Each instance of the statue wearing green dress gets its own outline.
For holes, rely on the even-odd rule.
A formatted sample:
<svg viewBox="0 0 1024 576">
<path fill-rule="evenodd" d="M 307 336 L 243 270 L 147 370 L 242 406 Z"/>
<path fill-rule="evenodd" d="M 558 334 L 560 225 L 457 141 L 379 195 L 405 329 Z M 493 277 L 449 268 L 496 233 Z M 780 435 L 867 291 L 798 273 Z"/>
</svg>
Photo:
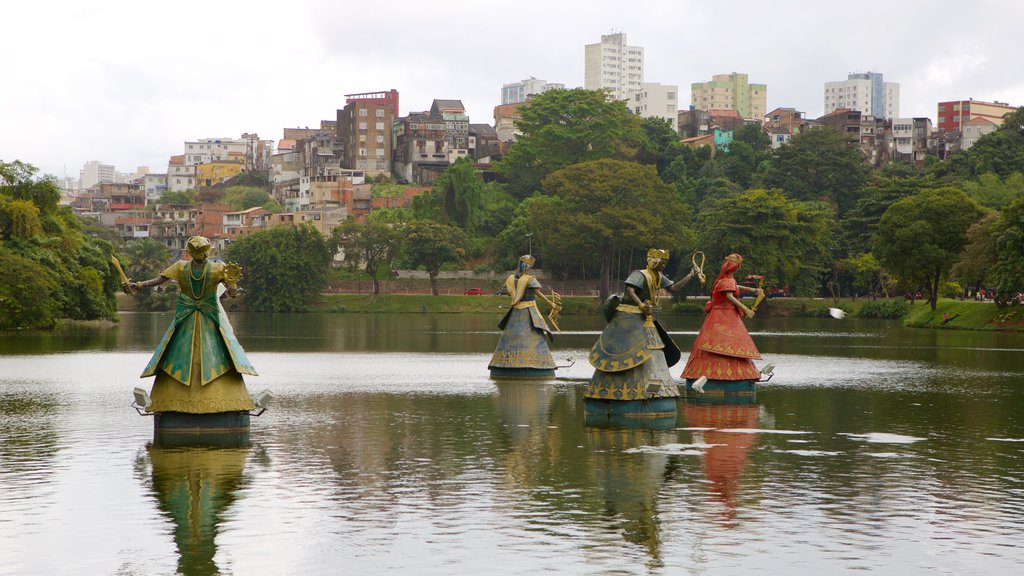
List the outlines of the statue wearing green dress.
<svg viewBox="0 0 1024 576">
<path fill-rule="evenodd" d="M 159 277 L 140 282 L 127 282 L 123 287 L 126 293 L 131 294 L 142 288 L 159 285 L 171 280 L 177 282 L 179 290 L 174 318 L 140 377 L 155 376 L 148 412 L 179 412 L 189 414 L 205 414 L 252 410 L 254 405 L 241 374 L 258 375 L 234 335 L 230 323 L 218 297 L 219 286 L 224 283 L 228 297 L 235 297 L 241 272 L 237 265 L 214 262 L 209 259 L 210 241 L 204 237 L 194 236 L 188 242 L 187 249 L 191 259 L 176 262 L 162 272 Z"/>
</svg>

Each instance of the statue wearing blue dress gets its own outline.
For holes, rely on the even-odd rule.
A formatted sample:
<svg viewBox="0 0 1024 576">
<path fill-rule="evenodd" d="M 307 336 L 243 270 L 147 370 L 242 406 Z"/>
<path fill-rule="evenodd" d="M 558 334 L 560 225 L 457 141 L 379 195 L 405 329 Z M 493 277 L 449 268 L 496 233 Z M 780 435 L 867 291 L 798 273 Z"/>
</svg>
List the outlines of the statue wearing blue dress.
<svg viewBox="0 0 1024 576">
<path fill-rule="evenodd" d="M 511 299 L 510 307 L 498 325 L 502 333 L 489 365 L 491 376 L 497 378 L 528 378 L 549 377 L 553 375 L 556 367 L 549 348 L 552 334 L 536 303 L 538 296 L 553 307 L 549 317 L 554 317 L 559 309 L 557 297 L 549 299 L 540 292 L 541 285 L 535 277 L 527 273 L 536 261 L 530 254 L 519 258 L 516 272 L 508 277 L 498 295 L 509 295 Z"/>
<path fill-rule="evenodd" d="M 589 360 L 595 371 L 584 393 L 585 404 L 591 413 L 616 413 L 622 409 L 631 412 L 647 412 L 661 410 L 648 405 L 653 400 L 665 399 L 665 410 L 674 410 L 674 401 L 679 395 L 677 383 L 669 372 L 669 367 L 677 363 L 682 355 L 655 315 L 660 308 L 659 300 L 661 289 L 673 291 L 682 287 L 698 273 L 696 267 L 676 283 L 661 273 L 669 258 L 668 250 L 652 249 L 648 253 L 648 265 L 646 269 L 633 271 L 626 280 L 623 293 L 609 299 L 604 312 L 608 323 L 590 352 Z"/>
</svg>

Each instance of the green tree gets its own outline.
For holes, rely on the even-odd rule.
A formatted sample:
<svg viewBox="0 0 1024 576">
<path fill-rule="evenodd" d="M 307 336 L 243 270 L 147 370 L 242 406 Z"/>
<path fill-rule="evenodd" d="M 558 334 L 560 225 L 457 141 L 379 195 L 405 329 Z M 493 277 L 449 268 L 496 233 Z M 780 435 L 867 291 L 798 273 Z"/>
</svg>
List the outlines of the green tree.
<svg viewBox="0 0 1024 576">
<path fill-rule="evenodd" d="M 885 211 L 894 203 L 901 199 L 917 193 L 928 186 L 928 180 L 921 178 L 888 178 L 875 176 L 860 192 L 858 199 L 852 208 L 845 213 L 840 221 L 841 233 L 841 240 L 838 253 L 842 256 L 870 252 L 872 240 L 877 230 L 878 223 Z"/>
<path fill-rule="evenodd" d="M 888 298 L 891 278 L 872 253 L 859 253 L 844 259 L 840 261 L 840 265 L 843 270 L 850 274 L 852 287 L 859 293 L 870 295 L 873 300 L 880 293 Z"/>
<path fill-rule="evenodd" d="M 957 261 L 953 266 L 950 272 L 951 277 L 960 281 L 963 286 L 973 286 L 975 290 L 983 288 L 987 273 L 996 264 L 997 252 L 996 238 L 993 234 L 994 225 L 999 221 L 999 213 L 991 212 L 970 226 L 966 231 L 967 242 Z"/>
<path fill-rule="evenodd" d="M 466 230 L 471 233 L 475 230 L 480 211 L 484 185 L 482 179 L 473 167 L 473 161 L 466 157 L 457 159 L 435 180 L 432 192 L 437 195 L 440 202 L 441 214 L 443 223 L 452 223 Z"/>
<path fill-rule="evenodd" d="M 127 241 L 122 248 L 124 272 L 133 280 L 144 280 L 156 277 L 170 264 L 170 253 L 166 246 L 160 242 L 149 238 Z M 176 283 L 170 282 L 150 290 L 139 290 L 133 296 L 140 310 L 167 310 L 171 309 L 175 300 L 177 290 Z"/>
<path fill-rule="evenodd" d="M 954 155 L 948 169 L 962 177 L 974 178 L 986 173 L 994 173 L 1003 179 L 1015 172 L 1024 172 L 1024 107 L 1005 116 L 1001 125 L 993 132 L 980 137 L 968 151 Z"/>
<path fill-rule="evenodd" d="M 743 141 L 734 141 L 730 146 L 729 153 L 723 153 L 722 158 L 723 171 L 725 176 L 741 187 L 746 188 L 750 185 L 761 158 L 750 145 Z"/>
<path fill-rule="evenodd" d="M 607 92 L 577 88 L 569 90 L 552 90 L 533 96 L 528 103 L 518 108 L 520 116 L 515 125 L 521 133 L 516 142 L 495 168 L 509 183 L 509 193 L 518 198 L 524 198 L 539 190 L 542 180 L 550 174 L 569 165 L 602 158 L 633 159 L 637 156 L 643 136 L 640 117 L 631 113 L 624 102 L 611 98 Z"/>
<path fill-rule="evenodd" d="M 290 226 L 284 225 L 245 235 L 228 246 L 226 259 L 241 264 L 244 276 L 240 284 L 244 289 L 244 300 L 254 311 L 277 312 L 305 311 L 310 308 L 326 286 L 332 255 L 327 239 L 310 225 Z"/>
<path fill-rule="evenodd" d="M 997 294 L 996 305 L 1004 306 L 1016 295 L 1024 291 L 1024 198 L 1019 198 L 1003 210 L 992 229 L 996 247 L 996 260 L 989 273 L 989 281 L 993 284 Z"/>
<path fill-rule="evenodd" d="M 527 216 L 529 221 L 538 227 L 537 233 L 540 244 L 550 249 L 555 246 L 570 247 L 573 254 L 595 254 L 600 266 L 598 289 L 603 300 L 611 292 L 612 257 L 622 249 L 646 251 L 649 247 L 660 247 L 676 252 L 692 245 L 692 234 L 687 226 L 690 216 L 688 208 L 676 200 L 674 188 L 662 181 L 654 167 L 632 162 L 605 159 L 572 165 L 549 175 L 543 183 L 544 191 L 556 197 L 556 201 L 532 204 Z"/>
<path fill-rule="evenodd" d="M 680 137 L 677 131 L 672 127 L 672 123 L 666 119 L 658 117 L 648 117 L 642 119 L 641 128 L 643 135 L 639 156 L 639 161 L 644 164 L 651 164 L 655 165 L 659 174 L 663 174 L 671 163 L 680 156 L 682 146 L 679 143 Z"/>
<path fill-rule="evenodd" d="M 949 187 L 925 190 L 896 202 L 882 215 L 873 244 L 873 251 L 883 265 L 903 281 L 926 287 L 931 308 L 936 309 L 940 282 L 957 260 L 967 242 L 966 232 L 983 214 L 983 210 L 961 190 Z"/>
<path fill-rule="evenodd" d="M 734 142 L 742 142 L 750 146 L 753 152 L 760 154 L 766 153 L 770 150 L 771 140 L 769 136 L 762 128 L 760 124 L 754 123 L 747 123 L 734 130 Z"/>
<path fill-rule="evenodd" d="M 364 224 L 349 218 L 333 230 L 331 245 L 340 249 L 344 254 L 344 261 L 354 266 L 363 265 L 373 281 L 373 295 L 379 294 L 379 273 L 390 269 L 403 240 L 402 228 L 391 223 L 369 220 Z"/>
<path fill-rule="evenodd" d="M 764 185 L 769 188 L 780 188 L 790 197 L 797 200 L 821 200 L 833 206 L 840 217 L 855 204 L 858 190 L 867 182 L 869 171 L 859 150 L 847 142 L 844 135 L 830 128 L 822 128 L 803 132 L 792 139 L 790 143 L 777 149 L 764 176 Z"/>
<path fill-rule="evenodd" d="M 39 218 L 40 210 L 31 200 L 11 200 L 4 203 L 0 208 L 4 213 L 0 218 L 3 225 L 4 238 L 8 239 L 12 238 L 28 239 L 42 234 L 43 230 Z"/>
<path fill-rule="evenodd" d="M 451 226 L 427 220 L 415 220 L 408 223 L 405 229 L 405 253 L 413 266 L 423 266 L 428 273 L 433 295 L 438 296 L 437 277 L 441 269 L 445 264 L 461 262 L 465 255 L 469 240 L 461 229 Z"/>
<path fill-rule="evenodd" d="M 271 200 L 267 190 L 260 188 L 248 186 L 234 186 L 224 189 L 222 199 L 223 202 L 230 205 L 233 210 L 239 211 L 251 208 L 265 205 Z"/>
<path fill-rule="evenodd" d="M 1014 172 L 1001 179 L 995 172 L 980 174 L 977 181 L 966 181 L 961 184 L 967 194 L 981 205 L 998 210 L 1008 205 L 1016 199 L 1024 195 L 1024 172 Z"/>
<path fill-rule="evenodd" d="M 38 281 L 45 288 L 38 291 L 39 302 L 24 308 L 44 313 L 44 318 L 28 321 L 24 326 L 49 326 L 58 319 L 116 319 L 116 292 L 119 283 L 110 270 L 109 259 L 112 249 L 111 244 L 93 232 L 97 225 L 84 223 L 66 207 L 58 206 L 60 192 L 51 178 L 37 176 L 38 170 L 32 165 L 18 161 L 8 163 L 0 161 L 0 241 L 13 260 L 24 259 L 37 265 L 46 278 Z M 25 321 L 26 315 L 19 314 L 19 322 Z"/>
<path fill-rule="evenodd" d="M 181 205 L 192 205 L 196 203 L 195 190 L 182 191 L 166 190 L 161 194 L 158 204 Z"/>
<path fill-rule="evenodd" d="M 749 274 L 763 274 L 768 285 L 787 286 L 796 293 L 811 293 L 818 285 L 821 274 L 829 268 L 835 225 L 831 210 L 819 203 L 793 201 L 777 190 L 752 189 L 741 193 L 709 199 L 698 216 L 698 245 L 710 262 L 719 262 L 727 255 L 734 252 L 743 255 L 745 272 Z"/>
<path fill-rule="evenodd" d="M 27 258 L 19 256 L 0 245 L 0 270 L 4 271 L 0 276 L 0 329 L 7 330 L 17 328 L 52 328 L 60 317 L 60 305 L 55 297 L 58 290 L 57 284 L 50 273 L 41 265 Z"/>
</svg>

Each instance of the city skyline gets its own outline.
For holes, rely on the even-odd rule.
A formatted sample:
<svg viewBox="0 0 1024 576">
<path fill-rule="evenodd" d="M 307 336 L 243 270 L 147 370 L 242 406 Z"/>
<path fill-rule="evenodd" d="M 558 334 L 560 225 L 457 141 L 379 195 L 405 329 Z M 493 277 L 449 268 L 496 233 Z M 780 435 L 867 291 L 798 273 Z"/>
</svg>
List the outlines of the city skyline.
<svg viewBox="0 0 1024 576">
<path fill-rule="evenodd" d="M 516 11 L 503 10 L 500 4 L 452 0 L 432 3 L 427 14 L 422 4 L 399 1 L 382 8 L 307 0 L 293 4 L 180 2 L 175 10 L 128 2 L 110 2 L 99 5 L 46 1 L 7 7 L 8 21 L 41 24 L 9 27 L 0 38 L 0 48 L 11 57 L 6 70 L 6 89 L 0 92 L 0 160 L 29 162 L 56 176 L 76 176 L 86 161 L 99 160 L 127 173 L 142 165 L 160 173 L 185 140 L 255 133 L 276 143 L 285 127 L 318 126 L 345 106 L 345 94 L 395 89 L 401 94 L 401 115 L 429 109 L 434 99 L 461 99 L 472 122 L 493 124 L 493 108 L 501 102 L 501 85 L 535 77 L 570 88 L 584 85 L 584 47 L 611 33 L 626 33 L 630 44 L 644 49 L 644 81 L 681 86 L 680 109 L 689 106 L 689 86 L 718 74 L 741 73 L 768 87 L 767 109 L 794 107 L 812 118 L 824 114 L 821 95 L 825 84 L 855 72 L 879 72 L 900 85 L 900 116 L 936 118 L 936 103 L 970 98 L 1024 105 L 1024 78 L 1014 75 L 1012 58 L 1024 45 L 1012 27 L 1024 7 L 991 1 L 975 3 L 975 10 L 1000 15 L 972 28 L 966 19 L 947 17 L 954 2 L 864 2 L 857 13 L 794 0 L 769 6 L 747 1 L 727 13 L 704 2 L 640 2 L 626 6 L 612 2 L 519 3 Z M 415 22 L 444 14 L 444 41 Z M 496 30 L 502 42 L 471 42 L 479 36 L 490 39 Z M 728 21 L 732 13 L 758 16 Z M 913 48 L 935 42 L 927 53 Z M 783 21 L 772 23 L 775 14 L 786 14 Z M 355 17 L 360 27 L 343 25 Z"/>
</svg>

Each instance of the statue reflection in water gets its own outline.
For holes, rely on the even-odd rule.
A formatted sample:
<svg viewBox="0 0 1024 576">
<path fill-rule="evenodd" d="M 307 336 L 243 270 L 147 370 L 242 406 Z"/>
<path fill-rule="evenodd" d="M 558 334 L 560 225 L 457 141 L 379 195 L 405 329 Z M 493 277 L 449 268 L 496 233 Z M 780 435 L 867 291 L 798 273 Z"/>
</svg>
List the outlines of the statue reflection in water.
<svg viewBox="0 0 1024 576">
<path fill-rule="evenodd" d="M 647 569 L 663 568 L 660 510 L 664 504 L 659 496 L 667 479 L 675 475 L 682 461 L 663 453 L 633 454 L 629 452 L 640 448 L 677 442 L 678 432 L 674 431 L 676 417 L 655 419 L 614 417 L 610 418 L 604 415 L 588 415 L 585 420 L 586 432 L 593 455 L 593 467 L 594 481 L 603 499 L 602 515 L 619 531 L 626 544 L 642 547 L 648 556 Z"/>
<path fill-rule="evenodd" d="M 216 575 L 222 573 L 215 560 L 217 550 L 216 539 L 225 514 L 246 482 L 244 472 L 251 450 L 247 433 L 227 435 L 205 439 L 189 436 L 187 440 L 158 436 L 146 448 L 146 454 L 139 458 L 139 470 L 155 498 L 159 509 L 173 524 L 173 534 L 178 553 L 177 573 L 186 576 Z M 146 476 L 147 460 L 150 470 Z"/>
<path fill-rule="evenodd" d="M 754 395 L 738 396 L 706 395 L 693 399 L 688 399 L 682 407 L 686 426 L 692 428 L 707 428 L 693 433 L 693 442 L 710 445 L 704 452 L 702 459 L 704 475 L 708 481 L 708 493 L 711 500 L 721 504 L 726 527 L 737 526 L 736 517 L 739 495 L 739 480 L 745 466 L 750 451 L 756 442 L 757 434 L 751 430 L 759 428 L 760 410 Z"/>
</svg>

